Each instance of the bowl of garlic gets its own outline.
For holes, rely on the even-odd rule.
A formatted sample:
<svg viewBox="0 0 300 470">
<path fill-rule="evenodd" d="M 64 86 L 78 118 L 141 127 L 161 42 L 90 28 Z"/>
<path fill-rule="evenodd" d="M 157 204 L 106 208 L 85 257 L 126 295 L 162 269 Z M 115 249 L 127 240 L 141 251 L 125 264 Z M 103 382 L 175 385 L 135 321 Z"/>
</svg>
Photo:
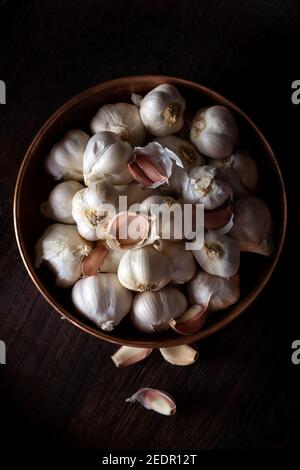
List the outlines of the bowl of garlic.
<svg viewBox="0 0 300 470">
<path fill-rule="evenodd" d="M 70 100 L 52 115 L 33 140 L 22 163 L 17 180 L 14 201 L 14 222 L 17 241 L 23 262 L 32 280 L 42 295 L 59 314 L 86 332 L 103 340 L 127 346 L 165 348 L 195 342 L 219 330 L 236 318 L 253 302 L 266 285 L 278 262 L 284 241 L 286 228 L 286 196 L 280 169 L 270 146 L 258 128 L 245 113 L 221 95 L 198 84 L 178 78 L 152 75 L 115 79 L 93 87 Z"/>
</svg>

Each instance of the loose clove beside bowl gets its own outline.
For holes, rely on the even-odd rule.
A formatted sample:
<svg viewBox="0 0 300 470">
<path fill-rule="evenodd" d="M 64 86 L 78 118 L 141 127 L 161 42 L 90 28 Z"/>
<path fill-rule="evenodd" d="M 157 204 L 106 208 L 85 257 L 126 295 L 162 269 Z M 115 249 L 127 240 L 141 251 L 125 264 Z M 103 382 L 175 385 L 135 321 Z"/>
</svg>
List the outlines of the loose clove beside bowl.
<svg viewBox="0 0 300 470">
<path fill-rule="evenodd" d="M 255 300 L 266 285 L 277 265 L 284 242 L 287 219 L 286 194 L 280 169 L 273 152 L 266 139 L 251 119 L 234 104 L 215 92 L 196 83 L 178 78 L 156 75 L 145 75 L 120 78 L 102 83 L 87 90 L 70 100 L 51 116 L 38 133 L 31 144 L 23 160 L 17 179 L 14 198 L 14 223 L 17 242 L 23 262 L 34 284 L 46 300 L 59 314 L 84 331 L 100 339 L 122 345 L 141 347 L 168 347 L 195 342 L 216 332 L 231 322 L 245 311 Z M 103 332 L 87 320 L 80 318 L 72 306 L 70 291 L 56 287 L 51 274 L 46 268 L 36 269 L 34 265 L 34 245 L 50 222 L 41 216 L 40 206 L 56 183 L 44 170 L 45 158 L 51 147 L 70 129 L 79 128 L 89 132 L 89 124 L 92 117 L 102 104 L 129 100 L 132 92 L 144 94 L 161 83 L 173 83 L 187 100 L 187 108 L 186 121 L 188 126 L 194 111 L 203 106 L 218 104 L 226 106 L 232 110 L 239 125 L 242 143 L 251 151 L 257 162 L 260 176 L 258 194 L 270 207 L 274 221 L 274 253 L 268 258 L 258 255 L 243 253 L 241 261 L 241 298 L 235 305 L 221 312 L 216 312 L 210 316 L 204 328 L 196 334 L 189 336 L 182 336 L 171 330 L 166 332 L 149 335 L 140 333 L 131 326 L 129 318 L 125 318 L 112 333 Z"/>
</svg>

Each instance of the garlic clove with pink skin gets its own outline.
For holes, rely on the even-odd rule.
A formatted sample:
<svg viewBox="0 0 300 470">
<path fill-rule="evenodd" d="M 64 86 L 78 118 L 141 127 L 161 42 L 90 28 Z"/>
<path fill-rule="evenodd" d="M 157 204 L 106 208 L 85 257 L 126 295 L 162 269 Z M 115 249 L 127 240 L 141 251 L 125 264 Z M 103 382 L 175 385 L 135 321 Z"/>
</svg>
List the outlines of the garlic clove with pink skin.
<svg viewBox="0 0 300 470">
<path fill-rule="evenodd" d="M 210 296 L 209 294 L 206 304 L 197 305 L 193 305 L 182 314 L 179 318 L 171 320 L 170 324 L 171 328 L 175 330 L 178 333 L 184 335 L 189 335 L 197 333 L 201 329 L 205 323 L 207 316 L 207 309 L 209 304 Z"/>
<path fill-rule="evenodd" d="M 160 352 L 166 361 L 173 365 L 182 366 L 186 366 L 194 364 L 198 357 L 198 353 L 195 349 L 188 345 L 183 345 L 179 346 L 165 348 L 160 348 Z"/>
<path fill-rule="evenodd" d="M 122 346 L 110 357 L 116 366 L 120 368 L 127 367 L 131 365 L 135 364 L 145 359 L 152 353 L 153 349 L 149 348 L 139 348 L 126 346 Z"/>
<path fill-rule="evenodd" d="M 241 251 L 251 252 L 261 254 L 265 256 L 269 256 L 273 250 L 272 230 L 273 226 L 271 214 L 266 204 L 258 198 L 254 197 L 238 199 L 234 204 L 234 211 L 235 211 L 233 228 L 231 230 L 228 234 L 231 238 L 235 240 Z"/>
<path fill-rule="evenodd" d="M 134 394 L 130 397 L 126 399 L 126 402 L 132 403 L 137 402 L 141 404 L 145 408 L 156 412 L 160 414 L 168 416 L 176 414 L 176 405 L 174 399 L 170 395 L 166 393 L 156 389 L 147 388 L 143 388 L 139 390 Z"/>
<path fill-rule="evenodd" d="M 99 272 L 101 264 L 103 264 L 103 263 L 105 259 L 108 254 L 108 251 L 103 244 L 93 249 L 88 255 L 83 258 L 81 265 L 82 273 L 83 277 L 92 276 L 96 275 Z"/>
</svg>

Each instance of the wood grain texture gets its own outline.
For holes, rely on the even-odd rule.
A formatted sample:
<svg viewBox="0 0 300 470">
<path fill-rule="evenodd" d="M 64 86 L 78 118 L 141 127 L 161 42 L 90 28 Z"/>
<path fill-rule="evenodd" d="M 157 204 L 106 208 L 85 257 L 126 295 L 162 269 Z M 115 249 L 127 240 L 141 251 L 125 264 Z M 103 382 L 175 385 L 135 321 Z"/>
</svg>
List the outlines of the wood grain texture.
<svg viewBox="0 0 300 470">
<path fill-rule="evenodd" d="M 0 107 L 0 132 L 1 152 L 0 167 L 1 251 L 0 274 L 0 338 L 7 343 L 7 366 L 0 366 L 0 403 L 3 438 L 8 445 L 47 448 L 55 442 L 57 446 L 104 449 L 161 448 L 216 449 L 296 448 L 299 443 L 300 390 L 299 373 L 290 361 L 291 342 L 299 336 L 293 309 L 287 307 L 285 291 L 282 287 L 289 266 L 288 249 L 270 285 L 251 309 L 227 329 L 199 344 L 199 361 L 193 366 L 178 368 L 163 362 L 157 351 L 145 362 L 125 370 L 116 369 L 109 358 L 116 348 L 88 336 L 58 317 L 35 290 L 22 265 L 14 238 L 12 222 L 12 196 L 18 168 L 29 143 L 48 116 L 68 99 L 88 87 L 108 79 L 132 74 L 155 73 L 172 75 L 193 80 L 215 89 L 237 103 L 261 128 L 273 146 L 284 173 L 288 189 L 293 187 L 295 172 L 290 170 L 291 138 L 297 119 L 300 115 L 290 101 L 290 82 L 297 77 L 295 58 L 299 53 L 295 39 L 300 17 L 297 2 L 279 0 L 273 1 L 203 0 L 120 1 L 116 4 L 99 0 L 47 2 L 9 0 L 0 2 L 0 78 L 7 83 L 7 105 Z M 145 411 L 138 406 L 125 403 L 125 399 L 142 386 L 162 388 L 176 397 L 178 412 L 174 417 L 167 418 Z"/>
</svg>

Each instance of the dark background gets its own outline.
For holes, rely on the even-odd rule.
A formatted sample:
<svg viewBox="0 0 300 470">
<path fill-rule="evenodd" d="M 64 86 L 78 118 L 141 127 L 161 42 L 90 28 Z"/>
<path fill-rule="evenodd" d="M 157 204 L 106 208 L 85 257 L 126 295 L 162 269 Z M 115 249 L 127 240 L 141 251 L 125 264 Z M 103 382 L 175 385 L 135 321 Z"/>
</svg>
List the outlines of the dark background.
<svg viewBox="0 0 300 470">
<path fill-rule="evenodd" d="M 45 120 L 70 97 L 99 82 L 121 76 L 148 73 L 172 75 L 192 80 L 212 88 L 234 101 L 258 124 L 272 145 L 282 168 L 290 201 L 297 201 L 299 148 L 297 144 L 300 108 L 291 104 L 291 82 L 298 78 L 300 13 L 297 1 L 280 0 L 110 1 L 93 0 L 29 1 L 0 0 L 0 78 L 7 84 L 7 104 L 0 107 L 0 202 L 1 214 L 0 313 L 0 338 L 7 343 L 7 365 L 0 367 L 0 407 L 1 447 L 52 449 L 56 448 L 125 449 L 145 448 L 228 449 L 293 449 L 300 445 L 300 367 L 291 364 L 291 342 L 300 338 L 296 320 L 299 312 L 297 297 L 297 253 L 299 243 L 289 240 L 279 268 L 264 293 L 250 310 L 226 329 L 199 344 L 199 359 L 195 366 L 184 368 L 173 367 L 162 361 L 157 352 L 146 362 L 125 370 L 116 370 L 109 357 L 116 348 L 90 337 L 60 318 L 39 295 L 25 272 L 15 243 L 12 222 L 12 196 L 18 169 L 27 147 Z M 142 386 L 151 386 L 169 391 L 176 399 L 179 413 L 168 419 L 124 403 L 125 398 Z M 290 217 L 300 211 L 290 203 Z"/>
</svg>

